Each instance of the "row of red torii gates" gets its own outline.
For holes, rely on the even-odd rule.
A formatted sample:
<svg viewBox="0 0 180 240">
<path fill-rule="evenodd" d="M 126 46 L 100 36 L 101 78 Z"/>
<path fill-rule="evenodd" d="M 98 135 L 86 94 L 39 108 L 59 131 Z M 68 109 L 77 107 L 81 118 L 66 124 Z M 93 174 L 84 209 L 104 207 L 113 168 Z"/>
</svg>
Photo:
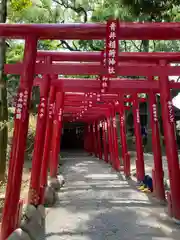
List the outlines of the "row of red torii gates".
<svg viewBox="0 0 180 240">
<path fill-rule="evenodd" d="M 82 121 L 87 123 L 87 128 L 85 133 L 84 146 L 87 151 L 112 164 L 113 168 L 118 171 L 123 171 L 126 176 L 130 176 L 130 157 L 127 150 L 125 123 L 125 112 L 128 108 L 125 103 L 130 102 L 133 106 L 134 127 L 135 131 L 137 158 L 136 163 L 137 181 L 140 182 L 144 180 L 145 173 L 139 114 L 139 102 L 146 101 L 146 99 L 138 97 L 138 93 L 148 93 L 149 109 L 151 116 L 151 121 L 154 161 L 153 175 L 154 195 L 161 200 L 165 200 L 165 193 L 163 181 L 163 172 L 158 121 L 156 103 L 156 94 L 160 93 L 165 142 L 170 182 L 169 206 L 172 206 L 173 219 L 180 220 L 180 175 L 178 155 L 175 135 L 174 118 L 170 89 L 180 89 L 180 84 L 173 81 L 169 82 L 168 76 L 180 76 L 180 66 L 173 66 L 169 64 L 179 62 L 180 53 L 118 53 L 118 40 L 124 39 L 139 40 L 151 39 L 156 40 L 172 40 L 180 38 L 180 23 L 123 23 L 111 20 L 106 24 L 67 24 L 46 25 L 0 24 L 0 36 L 8 38 L 25 39 L 24 62 L 13 64 L 6 64 L 4 68 L 5 73 L 20 75 L 20 81 L 17 96 L 13 141 L 10 158 L 7 187 L 1 227 L 1 240 L 5 240 L 17 227 L 19 211 L 20 192 L 25 148 L 28 129 L 29 107 L 33 85 L 40 86 L 40 99 L 34 148 L 28 202 L 36 206 L 44 203 L 44 190 L 47 184 L 47 170 L 49 165 L 51 178 L 57 178 L 59 146 L 63 121 Z M 37 39 L 81 39 L 85 40 L 92 39 L 101 40 L 106 39 L 105 51 L 99 52 L 59 52 L 37 51 Z M 120 113 L 120 133 L 122 148 L 122 166 L 119 160 L 116 121 L 116 112 Z M 59 78 L 58 75 L 84 75 L 99 76 L 96 78 Z M 103 154 L 100 144 L 100 126 L 103 131 Z M 144 76 L 141 78 L 132 78 L 132 76 Z M 158 75 L 158 82 L 153 78 Z M 130 76 L 122 78 L 116 76 Z"/>
</svg>

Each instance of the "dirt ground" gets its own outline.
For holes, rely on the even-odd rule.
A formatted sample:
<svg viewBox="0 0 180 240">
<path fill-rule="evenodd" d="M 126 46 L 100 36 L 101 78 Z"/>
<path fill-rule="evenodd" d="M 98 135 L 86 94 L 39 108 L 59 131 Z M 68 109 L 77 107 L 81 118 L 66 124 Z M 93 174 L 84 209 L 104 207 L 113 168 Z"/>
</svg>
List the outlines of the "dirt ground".
<svg viewBox="0 0 180 240">
<path fill-rule="evenodd" d="M 23 172 L 22 180 L 21 191 L 21 198 L 25 199 L 27 196 L 29 187 L 29 183 L 31 170 L 31 161 L 26 161 L 24 165 Z M 5 194 L 7 181 L 7 177 L 5 181 L 6 182 L 0 184 L 0 216 L 1 218 L 2 209 L 3 209 Z M 8 170 L 8 165 L 7 168 Z"/>
</svg>

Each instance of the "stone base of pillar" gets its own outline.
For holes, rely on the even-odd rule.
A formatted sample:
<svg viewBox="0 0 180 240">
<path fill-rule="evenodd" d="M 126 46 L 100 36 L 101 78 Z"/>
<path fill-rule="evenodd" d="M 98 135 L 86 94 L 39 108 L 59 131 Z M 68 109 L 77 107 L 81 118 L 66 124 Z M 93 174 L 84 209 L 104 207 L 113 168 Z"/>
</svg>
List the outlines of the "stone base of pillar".
<svg viewBox="0 0 180 240">
<path fill-rule="evenodd" d="M 26 204 L 28 205 L 24 205 L 23 208 L 22 215 L 21 228 L 25 227 L 23 226 L 25 225 L 32 219 L 38 223 L 40 226 L 42 223 L 43 217 L 39 209 L 34 206 L 30 204 Z"/>
<path fill-rule="evenodd" d="M 47 186 L 45 190 L 44 197 L 44 205 L 49 207 L 53 206 L 54 202 L 55 204 L 56 199 L 56 195 L 55 191 L 52 187 L 48 186 Z"/>
<path fill-rule="evenodd" d="M 31 240 L 30 236 L 20 228 L 16 229 L 7 239 L 8 240 Z"/>
<path fill-rule="evenodd" d="M 63 176 L 62 175 L 58 175 L 57 178 L 51 178 L 48 183 L 49 186 L 51 187 L 56 191 L 57 191 L 64 185 L 65 181 Z"/>
<path fill-rule="evenodd" d="M 42 219 L 45 219 L 46 215 L 46 210 L 44 206 L 42 205 L 38 205 L 37 210 L 40 212 Z"/>
<path fill-rule="evenodd" d="M 42 221 L 41 225 L 37 222 L 35 218 L 32 218 L 21 227 L 23 231 L 27 233 L 29 236 L 31 240 L 38 239 L 38 238 L 43 236 L 44 234 L 45 228 L 44 223 L 45 225 L 45 221 Z"/>
<path fill-rule="evenodd" d="M 43 234 L 44 230 L 45 209 L 44 206 L 40 205 L 36 208 L 36 207 L 30 204 L 28 204 L 23 207 L 23 211 L 22 220 L 20 226 L 21 229 L 29 236 L 31 240 L 36 239 Z"/>
<path fill-rule="evenodd" d="M 21 219 L 20 228 L 16 229 L 9 237 L 8 239 L 13 240 L 32 240 L 37 238 L 37 237 L 42 235 L 44 231 L 44 220 L 46 216 L 45 208 L 43 205 L 39 205 L 37 208 L 33 205 L 29 204 L 25 204 L 23 207 L 22 211 L 22 215 Z M 50 207 L 51 206 L 55 203 L 56 199 L 56 191 L 57 191 L 64 185 L 65 181 L 63 176 L 58 174 L 57 178 L 54 178 L 50 179 L 49 184 L 46 188 L 45 190 L 44 199 L 44 204 Z"/>
</svg>

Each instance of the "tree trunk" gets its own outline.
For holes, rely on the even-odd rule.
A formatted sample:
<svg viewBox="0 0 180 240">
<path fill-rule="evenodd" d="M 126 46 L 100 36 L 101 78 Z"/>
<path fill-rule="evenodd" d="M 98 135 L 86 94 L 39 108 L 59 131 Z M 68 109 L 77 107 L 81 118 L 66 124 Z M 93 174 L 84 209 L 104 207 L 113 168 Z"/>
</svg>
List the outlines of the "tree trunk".
<svg viewBox="0 0 180 240">
<path fill-rule="evenodd" d="M 0 41 L 0 180 L 3 180 L 5 176 L 6 164 L 7 145 L 8 139 L 8 130 L 7 126 L 8 116 L 7 97 L 6 79 L 4 73 L 5 54 L 6 50 L 6 43 L 5 39 L 1 38 Z M 7 12 L 7 0 L 3 0 L 1 1 L 0 2 L 0 23 L 4 23 L 6 22 Z"/>
</svg>

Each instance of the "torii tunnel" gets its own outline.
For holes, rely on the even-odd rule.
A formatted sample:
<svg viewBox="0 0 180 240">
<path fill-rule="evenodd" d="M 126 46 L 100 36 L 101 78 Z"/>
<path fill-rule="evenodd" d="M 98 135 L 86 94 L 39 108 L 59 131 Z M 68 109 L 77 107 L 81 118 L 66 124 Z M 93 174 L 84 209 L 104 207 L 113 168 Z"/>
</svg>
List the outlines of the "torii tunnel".
<svg viewBox="0 0 180 240">
<path fill-rule="evenodd" d="M 152 171 L 154 196 L 160 200 L 165 200 L 165 193 L 163 179 L 163 172 L 158 120 L 157 116 L 156 93 L 160 94 L 161 112 L 163 123 L 166 152 L 169 173 L 170 185 L 168 204 L 171 208 L 172 217 L 178 221 L 180 220 L 180 173 L 174 123 L 174 114 L 172 104 L 171 89 L 180 89 L 180 83 L 169 81 L 168 76 L 180 76 L 180 67 L 170 65 L 180 61 L 180 53 L 169 53 L 159 52 L 151 53 L 119 52 L 119 40 L 174 40 L 180 39 L 180 23 L 127 23 L 114 20 L 102 24 L 0 24 L 0 36 L 6 38 L 25 39 L 24 61 L 13 64 L 6 64 L 4 68 L 5 73 L 19 75 L 20 79 L 16 105 L 13 141 L 9 162 L 8 180 L 1 227 L 1 240 L 5 240 L 18 226 L 20 194 L 25 147 L 28 129 L 29 109 L 33 84 L 40 87 L 40 98 L 34 147 L 28 203 L 37 206 L 44 203 L 44 191 L 47 185 L 48 167 L 50 168 L 50 178 L 57 178 L 61 136 L 63 123 L 80 121 L 85 123 L 84 147 L 86 151 L 111 165 L 117 171 L 121 171 L 126 177 L 130 177 L 130 159 L 126 139 L 126 124 L 125 113 L 129 108 L 126 103 L 131 102 L 133 112 L 137 158 L 136 162 L 137 182 L 143 182 L 145 175 L 145 171 L 139 111 L 139 103 L 143 101 L 149 101 L 149 110 L 151 118 L 154 164 Z M 106 40 L 105 49 L 101 52 L 61 52 L 37 51 L 37 43 L 39 39 L 92 40 Z M 118 151 L 118 141 L 116 117 L 117 112 L 120 116 L 120 134 L 122 149 L 121 160 Z M 148 94 L 148 99 L 139 97 L 139 92 Z M 100 141 L 100 127 L 103 135 L 103 145 Z M 85 75 L 91 78 L 80 78 Z M 154 79 L 158 76 L 158 81 Z"/>
</svg>

